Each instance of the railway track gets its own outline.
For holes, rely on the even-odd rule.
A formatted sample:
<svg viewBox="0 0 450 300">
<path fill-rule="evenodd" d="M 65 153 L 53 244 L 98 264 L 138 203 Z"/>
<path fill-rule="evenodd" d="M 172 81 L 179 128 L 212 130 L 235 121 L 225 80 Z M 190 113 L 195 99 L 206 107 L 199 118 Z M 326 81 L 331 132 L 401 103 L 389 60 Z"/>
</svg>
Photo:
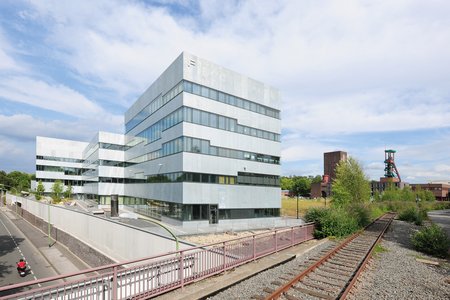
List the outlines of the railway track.
<svg viewBox="0 0 450 300">
<path fill-rule="evenodd" d="M 375 246 L 391 223 L 395 216 L 395 213 L 387 213 L 366 227 L 365 230 L 352 236 L 336 247 L 321 252 L 322 256 L 310 259 L 306 267 L 296 275 L 293 273 L 288 273 L 271 283 L 274 288 L 270 287 L 266 287 L 262 293 L 258 295 L 254 295 L 252 299 L 285 299 L 289 300 L 308 299 L 344 299 L 355 282 L 359 274 L 363 269 L 371 254 Z"/>
</svg>

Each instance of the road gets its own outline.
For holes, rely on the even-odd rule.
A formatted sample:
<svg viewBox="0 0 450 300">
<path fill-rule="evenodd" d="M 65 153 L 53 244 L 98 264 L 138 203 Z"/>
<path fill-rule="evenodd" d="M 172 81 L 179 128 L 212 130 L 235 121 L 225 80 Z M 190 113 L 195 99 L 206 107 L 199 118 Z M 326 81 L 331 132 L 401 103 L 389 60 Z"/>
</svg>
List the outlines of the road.
<svg viewBox="0 0 450 300">
<path fill-rule="evenodd" d="M 31 243 L 29 239 L 18 227 L 31 226 L 18 217 L 12 212 L 1 207 L 0 210 L 0 287 L 39 279 L 58 275 L 51 265 L 42 255 L 36 247 Z M 16 262 L 21 258 L 25 259 L 31 270 L 25 277 L 20 277 L 16 269 Z"/>
</svg>

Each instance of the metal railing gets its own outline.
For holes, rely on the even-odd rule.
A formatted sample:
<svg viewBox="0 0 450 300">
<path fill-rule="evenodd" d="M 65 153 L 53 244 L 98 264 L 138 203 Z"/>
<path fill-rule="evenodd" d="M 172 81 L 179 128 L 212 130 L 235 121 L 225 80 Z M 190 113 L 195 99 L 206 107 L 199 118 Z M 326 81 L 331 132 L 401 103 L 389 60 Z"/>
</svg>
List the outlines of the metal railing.
<svg viewBox="0 0 450 300">
<path fill-rule="evenodd" d="M 131 261 L 99 267 L 73 273 L 8 286 L 0 288 L 1 299 L 125 299 L 131 298 L 136 299 L 153 297 L 174 289 L 181 288 L 190 283 L 209 277 L 240 265 L 298 244 L 313 238 L 314 223 L 309 223 L 302 225 L 253 235 L 199 247 L 195 247 L 183 250 Z"/>
</svg>

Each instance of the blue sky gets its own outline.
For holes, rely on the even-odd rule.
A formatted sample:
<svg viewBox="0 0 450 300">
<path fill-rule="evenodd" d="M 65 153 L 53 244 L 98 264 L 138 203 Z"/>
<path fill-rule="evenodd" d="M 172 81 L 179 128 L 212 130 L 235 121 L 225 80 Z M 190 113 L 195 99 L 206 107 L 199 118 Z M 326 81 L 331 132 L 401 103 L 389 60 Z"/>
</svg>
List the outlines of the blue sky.
<svg viewBox="0 0 450 300">
<path fill-rule="evenodd" d="M 26 1 L 0 1 L 0 170 L 35 172 L 35 135 L 87 141 L 99 130 L 123 132 L 123 114 L 136 99 L 182 51 L 187 51 L 278 88 L 282 96 L 282 175 L 314 175 L 323 173 L 323 152 L 338 150 L 346 151 L 361 162 L 370 178 L 376 179 L 383 175 L 384 149 L 397 149 L 396 163 L 403 180 L 414 183 L 436 180 L 450 180 L 450 13 L 450 1 L 340 1 L 210 1 L 113 1 Z"/>
</svg>

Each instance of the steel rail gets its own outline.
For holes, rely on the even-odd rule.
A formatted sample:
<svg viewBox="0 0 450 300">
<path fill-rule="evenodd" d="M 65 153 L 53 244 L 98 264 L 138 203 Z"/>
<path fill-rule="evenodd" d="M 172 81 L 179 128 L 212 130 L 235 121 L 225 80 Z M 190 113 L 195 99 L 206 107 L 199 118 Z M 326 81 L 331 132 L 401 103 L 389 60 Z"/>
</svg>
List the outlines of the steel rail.
<svg viewBox="0 0 450 300">
<path fill-rule="evenodd" d="M 299 274 L 282 286 L 277 289 L 268 296 L 263 299 L 268 300 L 277 299 L 280 297 L 293 287 L 305 277 L 310 274 L 316 269 L 320 266 L 324 264 L 328 259 L 332 257 L 339 251 L 362 234 L 366 229 L 375 224 L 386 217 L 390 217 L 388 221 L 383 228 L 381 232 L 379 232 L 377 238 L 368 251 L 365 255 L 363 261 L 356 266 L 356 270 L 354 271 L 346 285 L 343 288 L 336 299 L 344 299 L 356 281 L 358 275 L 360 274 L 362 266 L 365 266 L 372 253 L 375 246 L 381 238 L 388 227 L 391 223 L 393 218 L 395 217 L 395 213 L 386 213 L 386 214 L 378 218 L 373 222 L 367 226 L 362 230 L 346 239 L 339 245 L 330 251 L 324 256 L 305 270 Z"/>
<path fill-rule="evenodd" d="M 343 292 L 340 297 L 340 299 L 346 299 L 347 296 L 350 291 L 356 282 L 359 276 L 364 270 L 367 265 L 368 262 L 371 257 L 374 250 L 376 246 L 382 238 L 384 234 L 389 227 L 393 220 L 395 216 L 393 213 L 394 217 L 390 218 L 375 242 L 370 249 L 368 254 L 366 256 L 358 269 L 354 275 L 352 279 Z"/>
</svg>

